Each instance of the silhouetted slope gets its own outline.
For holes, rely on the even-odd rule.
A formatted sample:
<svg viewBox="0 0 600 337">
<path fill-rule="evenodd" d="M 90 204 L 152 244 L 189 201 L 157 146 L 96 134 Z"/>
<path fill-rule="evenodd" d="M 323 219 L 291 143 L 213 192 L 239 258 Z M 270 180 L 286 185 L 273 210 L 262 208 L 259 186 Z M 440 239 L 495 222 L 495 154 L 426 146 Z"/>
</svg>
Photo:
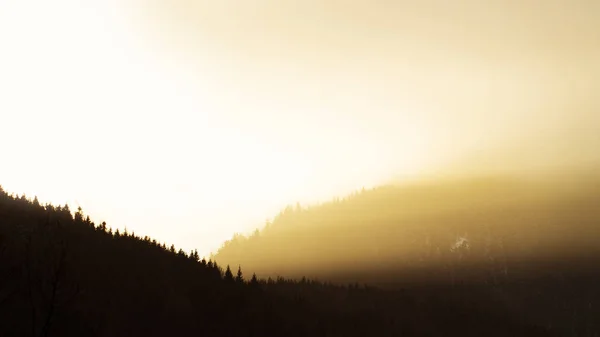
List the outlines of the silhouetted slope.
<svg viewBox="0 0 600 337">
<path fill-rule="evenodd" d="M 356 193 L 344 199 L 306 208 L 288 207 L 261 230 L 248 237 L 238 235 L 224 244 L 214 257 L 222 263 L 242 264 L 247 270 L 270 276 L 281 274 L 296 276 L 304 275 L 342 282 L 366 282 L 389 287 L 452 289 L 462 288 L 465 294 L 474 289 L 482 289 L 482 297 L 498 299 L 520 315 L 524 315 L 536 323 L 559 328 L 560 332 L 576 331 L 583 333 L 591 330 L 600 333 L 600 327 L 595 317 L 600 317 L 600 296 L 595 285 L 600 283 L 600 207 L 600 180 L 597 174 L 576 176 L 561 175 L 541 177 L 490 177 L 478 179 L 462 179 L 402 186 L 385 186 Z"/>
<path fill-rule="evenodd" d="M 283 279 L 260 281 L 229 269 L 225 271 L 211 261 L 199 261 L 196 252 L 189 254 L 159 244 L 149 238 L 140 238 L 131 233 L 114 233 L 104 224 L 96 225 L 79 210 L 73 216 L 67 207 L 42 206 L 23 197 L 10 196 L 0 189 L 0 336 L 229 336 L 546 336 L 545 331 L 521 323 L 514 317 L 507 316 L 503 306 L 488 301 L 483 307 L 475 295 L 458 298 L 447 298 L 431 291 L 409 293 L 401 291 L 384 291 L 362 286 L 343 287 L 306 280 L 292 281 Z"/>
</svg>

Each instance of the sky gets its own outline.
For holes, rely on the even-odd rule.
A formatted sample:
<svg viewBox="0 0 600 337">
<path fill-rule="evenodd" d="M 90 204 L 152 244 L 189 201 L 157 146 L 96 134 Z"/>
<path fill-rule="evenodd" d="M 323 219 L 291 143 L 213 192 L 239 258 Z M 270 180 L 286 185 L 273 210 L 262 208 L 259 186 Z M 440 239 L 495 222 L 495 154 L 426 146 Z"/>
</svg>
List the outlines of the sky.
<svg viewBox="0 0 600 337">
<path fill-rule="evenodd" d="M 8 191 L 38 196 L 42 201 L 80 206 L 97 221 L 107 221 L 113 228 L 123 228 L 208 255 L 235 232 L 250 232 L 291 202 L 311 203 L 396 179 L 426 175 L 453 167 L 500 167 L 517 169 L 598 162 L 600 141 L 600 115 L 597 95 L 600 70 L 600 2 L 579 0 L 470 1 L 310 0 L 205 1 L 179 0 L 0 0 L 0 184 Z"/>
</svg>

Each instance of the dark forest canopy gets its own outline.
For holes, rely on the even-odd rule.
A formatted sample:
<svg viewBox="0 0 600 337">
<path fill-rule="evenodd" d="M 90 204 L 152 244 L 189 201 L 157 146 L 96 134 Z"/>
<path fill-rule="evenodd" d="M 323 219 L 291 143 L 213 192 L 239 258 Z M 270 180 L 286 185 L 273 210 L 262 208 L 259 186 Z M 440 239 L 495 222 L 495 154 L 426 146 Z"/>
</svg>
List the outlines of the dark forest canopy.
<svg viewBox="0 0 600 337">
<path fill-rule="evenodd" d="M 483 301 L 480 290 L 470 288 L 468 292 L 437 290 L 408 290 L 386 291 L 358 284 L 342 286 L 300 278 L 296 280 L 277 278 L 259 279 L 254 275 L 244 273 L 243 266 L 222 267 L 213 261 L 200 260 L 196 252 L 187 253 L 147 237 L 142 238 L 130 233 L 113 232 L 105 223 L 96 224 L 79 210 L 74 213 L 66 206 L 40 205 L 38 201 L 0 192 L 0 336 L 303 336 L 550 336 L 547 328 L 528 323 L 510 313 L 501 302 L 490 298 Z"/>
</svg>

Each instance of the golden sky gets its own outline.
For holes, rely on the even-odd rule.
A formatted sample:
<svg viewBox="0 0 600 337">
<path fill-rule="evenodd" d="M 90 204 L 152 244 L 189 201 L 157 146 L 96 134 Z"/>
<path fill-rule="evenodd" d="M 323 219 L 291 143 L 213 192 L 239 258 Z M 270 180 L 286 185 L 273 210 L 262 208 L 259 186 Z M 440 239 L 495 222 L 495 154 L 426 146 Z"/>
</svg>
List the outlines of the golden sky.
<svg viewBox="0 0 600 337">
<path fill-rule="evenodd" d="M 600 66 L 600 2 L 591 0 L 455 1 L 371 1 L 264 0 L 252 1 L 132 0 L 3 0 L 0 5 L 0 183 L 9 191 L 39 195 L 43 200 L 80 205 L 97 220 L 146 234 L 207 254 L 235 232 L 254 228 L 289 202 L 322 200 L 399 176 L 427 174 L 469 157 L 477 164 L 517 169 L 598 161 L 600 140 L 600 115 L 597 94 Z"/>
</svg>

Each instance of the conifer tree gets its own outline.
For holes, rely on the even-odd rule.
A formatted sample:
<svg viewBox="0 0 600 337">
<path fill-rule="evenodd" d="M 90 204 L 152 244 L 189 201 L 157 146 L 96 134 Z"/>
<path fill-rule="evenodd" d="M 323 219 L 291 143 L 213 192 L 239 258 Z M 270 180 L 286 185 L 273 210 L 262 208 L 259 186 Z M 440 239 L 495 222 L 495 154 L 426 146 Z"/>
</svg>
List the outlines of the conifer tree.
<svg viewBox="0 0 600 337">
<path fill-rule="evenodd" d="M 74 219 L 75 221 L 82 222 L 83 220 L 83 211 L 81 207 L 78 207 L 78 208 L 75 214 Z"/>
<path fill-rule="evenodd" d="M 229 265 L 227 265 L 226 270 L 224 276 L 224 280 L 229 281 L 234 281 L 233 275 Z"/>
<path fill-rule="evenodd" d="M 201 260 L 200 259 L 197 249 L 193 250 L 190 254 L 190 258 L 195 261 L 197 262 Z"/>
<path fill-rule="evenodd" d="M 236 279 L 235 277 L 236 282 L 241 283 L 244 281 L 243 276 L 242 269 L 241 271 L 241 266 L 238 266 L 238 270 L 237 272 Z"/>
</svg>

